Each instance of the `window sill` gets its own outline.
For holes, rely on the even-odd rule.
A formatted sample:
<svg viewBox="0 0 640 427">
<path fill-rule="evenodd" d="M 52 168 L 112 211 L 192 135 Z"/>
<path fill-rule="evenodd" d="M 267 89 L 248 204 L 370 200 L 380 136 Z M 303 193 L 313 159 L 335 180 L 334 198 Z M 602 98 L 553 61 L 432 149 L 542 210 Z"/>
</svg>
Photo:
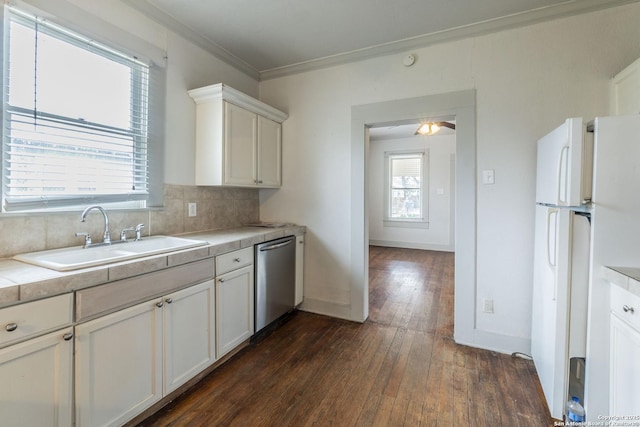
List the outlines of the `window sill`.
<svg viewBox="0 0 640 427">
<path fill-rule="evenodd" d="M 382 221 L 384 227 L 405 228 L 414 228 L 429 229 L 429 222 L 420 220 L 390 220 L 386 219 Z"/>
</svg>

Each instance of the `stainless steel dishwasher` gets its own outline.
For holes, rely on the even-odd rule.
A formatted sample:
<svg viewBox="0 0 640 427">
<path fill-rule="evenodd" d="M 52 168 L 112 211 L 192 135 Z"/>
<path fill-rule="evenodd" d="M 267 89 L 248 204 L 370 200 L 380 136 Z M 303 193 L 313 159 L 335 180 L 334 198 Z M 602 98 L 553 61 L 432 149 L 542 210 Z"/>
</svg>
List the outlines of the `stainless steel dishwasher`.
<svg viewBox="0 0 640 427">
<path fill-rule="evenodd" d="M 293 310 L 295 301 L 295 236 L 289 236 L 255 245 L 256 273 L 255 304 L 255 332 L 258 332 L 285 314 Z"/>
</svg>

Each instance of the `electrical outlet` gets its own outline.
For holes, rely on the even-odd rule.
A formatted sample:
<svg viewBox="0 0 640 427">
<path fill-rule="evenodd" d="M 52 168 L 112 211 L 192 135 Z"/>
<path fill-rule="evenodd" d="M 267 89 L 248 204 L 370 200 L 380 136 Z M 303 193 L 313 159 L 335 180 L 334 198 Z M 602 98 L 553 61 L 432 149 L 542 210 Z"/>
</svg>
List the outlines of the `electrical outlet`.
<svg viewBox="0 0 640 427">
<path fill-rule="evenodd" d="M 197 215 L 197 204 L 195 203 L 188 203 L 188 217 L 196 217 Z"/>
<path fill-rule="evenodd" d="M 485 299 L 487 298 L 483 299 L 483 312 L 486 313 L 490 313 L 488 314 L 494 313 L 494 303 L 493 299 Z"/>
</svg>

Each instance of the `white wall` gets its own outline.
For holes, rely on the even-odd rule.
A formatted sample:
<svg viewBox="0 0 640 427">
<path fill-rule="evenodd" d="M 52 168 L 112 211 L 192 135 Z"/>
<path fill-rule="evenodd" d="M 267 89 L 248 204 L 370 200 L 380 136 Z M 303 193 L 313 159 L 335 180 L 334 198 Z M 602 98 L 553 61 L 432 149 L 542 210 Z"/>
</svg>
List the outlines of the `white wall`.
<svg viewBox="0 0 640 427">
<path fill-rule="evenodd" d="M 454 247 L 453 234 L 453 195 L 452 163 L 455 152 L 455 135 L 435 135 L 431 136 L 416 136 L 398 139 L 371 140 L 369 155 L 369 235 L 370 243 L 375 245 L 433 250 L 452 251 Z M 427 174 L 426 178 L 428 215 L 428 228 L 412 227 L 407 223 L 400 226 L 384 225 L 385 152 L 401 151 L 414 149 L 427 153 Z M 442 189 L 442 194 L 438 194 L 438 189 Z"/>
<path fill-rule="evenodd" d="M 475 328 L 479 333 L 476 345 L 506 351 L 529 351 L 526 345 L 530 337 L 535 149 L 536 140 L 570 116 L 591 117 L 608 113 L 608 81 L 613 75 L 640 55 L 640 3 L 414 50 L 418 61 L 410 68 L 402 66 L 403 53 L 260 82 L 261 99 L 283 108 L 291 114 L 284 126 L 284 186 L 280 191 L 261 194 L 261 217 L 297 222 L 308 226 L 305 298 L 324 300 L 327 312 L 342 313 L 356 284 L 350 283 L 349 266 L 351 261 L 350 228 L 351 131 L 350 118 L 351 106 L 475 88 L 477 96 L 477 171 L 495 169 L 496 185 L 481 185 L 477 176 L 477 270 L 475 289 L 468 289 L 476 298 Z M 494 299 L 494 314 L 482 314 L 479 309 L 483 298 Z"/>
</svg>

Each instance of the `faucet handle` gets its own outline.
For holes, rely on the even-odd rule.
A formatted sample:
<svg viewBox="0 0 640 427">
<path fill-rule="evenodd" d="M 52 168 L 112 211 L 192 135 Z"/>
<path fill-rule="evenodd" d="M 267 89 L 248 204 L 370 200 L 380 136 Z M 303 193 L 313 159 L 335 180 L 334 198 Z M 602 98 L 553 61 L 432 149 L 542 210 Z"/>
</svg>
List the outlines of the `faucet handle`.
<svg viewBox="0 0 640 427">
<path fill-rule="evenodd" d="M 76 232 L 75 235 L 77 237 L 84 237 L 85 241 L 84 245 L 83 247 L 85 248 L 91 245 L 92 244 L 92 240 L 90 234 L 85 232 Z"/>
<path fill-rule="evenodd" d="M 126 242 L 127 241 L 126 236 L 127 232 L 131 231 L 135 231 L 137 230 L 133 227 L 128 227 L 123 229 L 122 228 L 120 235 L 120 239 L 122 242 Z"/>
<path fill-rule="evenodd" d="M 143 227 L 144 229 L 145 225 L 141 223 L 142 224 L 137 224 L 134 231 L 136 232 L 136 241 L 142 240 L 141 233 Z"/>
</svg>

